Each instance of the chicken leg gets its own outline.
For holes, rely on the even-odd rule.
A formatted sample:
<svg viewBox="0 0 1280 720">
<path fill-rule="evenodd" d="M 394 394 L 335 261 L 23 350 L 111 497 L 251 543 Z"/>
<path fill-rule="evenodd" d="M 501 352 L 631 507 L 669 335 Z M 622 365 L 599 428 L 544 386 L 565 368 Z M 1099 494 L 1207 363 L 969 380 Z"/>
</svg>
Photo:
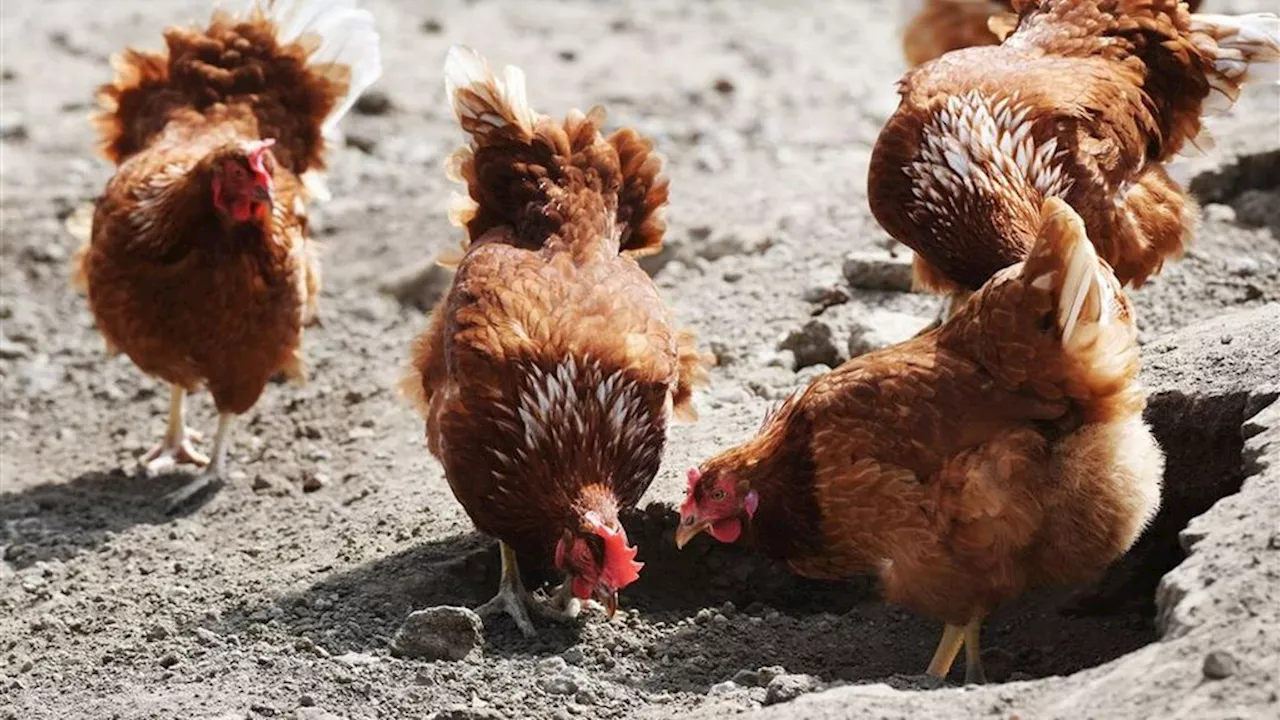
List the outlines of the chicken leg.
<svg viewBox="0 0 1280 720">
<path fill-rule="evenodd" d="M 165 496 L 163 501 L 167 513 L 173 513 L 180 509 L 192 498 L 209 488 L 222 484 L 226 476 L 226 458 L 234 415 L 225 412 L 220 414 L 212 451 L 212 462 L 199 474 L 183 486 Z"/>
<path fill-rule="evenodd" d="M 981 660 L 979 638 L 982 619 L 977 617 L 964 626 L 947 624 L 926 673 L 940 679 L 946 678 L 962 646 L 966 649 L 966 671 L 965 678 L 966 684 L 976 684 L 985 683 L 985 674 Z"/>
<path fill-rule="evenodd" d="M 502 567 L 499 591 L 495 597 L 477 609 L 477 614 L 484 616 L 506 613 L 513 619 L 520 630 L 527 638 L 537 634 L 530 616 L 530 612 L 548 619 L 568 622 L 576 617 L 577 605 L 566 583 L 556 594 L 556 602 L 565 604 L 566 610 L 551 607 L 534 597 L 524 586 L 520 576 L 516 554 L 506 543 L 500 541 Z"/>
<path fill-rule="evenodd" d="M 195 448 L 194 442 L 201 439 L 201 434 L 185 426 L 185 389 L 174 383 L 171 387 L 171 397 L 166 431 L 163 440 L 140 458 L 140 463 L 148 474 L 153 475 L 161 474 L 173 469 L 177 464 L 193 464 L 199 466 L 206 466 L 210 460 Z"/>
</svg>

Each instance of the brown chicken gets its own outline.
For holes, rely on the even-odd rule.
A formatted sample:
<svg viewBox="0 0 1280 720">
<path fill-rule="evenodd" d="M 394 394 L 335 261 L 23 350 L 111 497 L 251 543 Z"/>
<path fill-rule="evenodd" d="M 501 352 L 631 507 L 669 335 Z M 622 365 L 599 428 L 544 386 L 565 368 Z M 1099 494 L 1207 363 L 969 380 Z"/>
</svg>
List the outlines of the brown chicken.
<svg viewBox="0 0 1280 720">
<path fill-rule="evenodd" d="M 941 327 L 896 346 L 850 360 L 787 400 L 752 440 L 720 454 L 693 471 L 675 542 L 681 546 L 704 530 L 725 543 L 747 536 L 759 550 L 807 577 L 831 579 L 877 574 L 886 599 L 947 624 L 928 672 L 945 678 L 961 645 L 967 647 L 967 680 L 982 681 L 978 638 L 981 621 L 1000 604 L 1035 586 L 1085 581 L 1125 552 L 1158 508 L 1164 457 L 1141 416 L 1146 397 L 1136 381 L 1140 359 L 1130 307 L 1111 271 L 1097 257 L 1079 217 L 1062 201 L 1053 197 L 1044 203 L 1037 240 L 1026 261 L 1001 271 Z"/>
<path fill-rule="evenodd" d="M 926 0 L 905 6 L 910 18 L 903 32 L 903 44 L 904 56 L 911 67 L 919 66 L 948 52 L 968 47 L 999 44 L 1016 23 L 1012 0 Z M 1190 0 L 1187 4 L 1191 12 L 1196 12 L 1200 4 L 1199 0 Z"/>
<path fill-rule="evenodd" d="M 693 350 L 690 334 L 677 332 L 654 284 L 633 258 L 661 249 L 668 185 L 651 142 L 627 128 L 602 138 L 603 110 L 570 113 L 563 123 L 533 112 L 527 104 L 523 72 L 511 66 L 498 78 L 475 52 L 460 47 L 452 49 L 445 64 L 446 88 L 459 122 L 472 140 L 449 159 L 450 176 L 467 184 L 469 197 L 452 215 L 468 236 L 451 289 L 434 310 L 428 330 L 416 342 L 408 389 L 425 415 L 429 450 L 441 461 L 451 488 L 479 530 L 501 541 L 502 577 L 498 595 L 480 611 L 508 613 L 527 636 L 535 633 L 530 612 L 557 617 L 576 615 L 583 601 L 601 600 L 612 615 L 619 591 L 638 577 L 637 549 L 630 547 L 618 513 L 635 507 L 659 468 L 670 415 L 692 419 L 691 386 L 704 378 L 703 357 Z M 517 557 L 552 566 L 566 577 L 552 605 L 537 602 L 522 584 Z"/>
<path fill-rule="evenodd" d="M 1022 259 L 1035 236 L 1040 205 L 1046 197 L 1061 196 L 1080 214 L 1099 252 L 1122 283 L 1138 286 L 1186 248 L 1196 216 L 1193 203 L 1168 175 L 1163 164 L 1190 146 L 1206 144 L 1201 134 L 1201 113 L 1230 106 L 1259 65 L 1280 61 L 1280 19 L 1266 13 L 1236 17 L 1192 15 L 1176 0 L 1017 0 L 1020 22 L 1002 45 L 957 50 L 906 74 L 900 84 L 901 104 L 879 136 L 870 164 L 867 191 L 873 214 L 890 235 L 914 250 L 916 282 L 925 289 L 962 295 L 979 287 L 995 272 Z"/>
<path fill-rule="evenodd" d="M 282 372 L 299 379 L 305 374 L 300 349 L 302 327 L 315 319 L 319 276 L 305 217 L 306 186 L 323 168 L 327 137 L 361 92 L 381 74 L 378 40 L 371 15 L 348 0 L 300 0 L 269 3 L 236 17 L 217 11 L 206 29 L 167 29 L 165 51 L 128 51 L 114 60 L 117 77 L 101 89 L 95 124 L 102 137 L 102 155 L 119 166 L 94 211 L 89 241 L 76 258 L 75 274 L 110 350 L 125 352 L 141 370 L 172 385 L 168 426 L 162 442 L 141 459 L 148 470 L 158 473 L 182 462 L 209 466 L 196 479 L 167 498 L 173 508 L 223 477 L 232 419 L 252 408 L 272 375 Z M 192 443 L 199 437 L 184 425 L 184 396 L 202 386 L 209 389 L 220 415 L 210 461 Z"/>
</svg>

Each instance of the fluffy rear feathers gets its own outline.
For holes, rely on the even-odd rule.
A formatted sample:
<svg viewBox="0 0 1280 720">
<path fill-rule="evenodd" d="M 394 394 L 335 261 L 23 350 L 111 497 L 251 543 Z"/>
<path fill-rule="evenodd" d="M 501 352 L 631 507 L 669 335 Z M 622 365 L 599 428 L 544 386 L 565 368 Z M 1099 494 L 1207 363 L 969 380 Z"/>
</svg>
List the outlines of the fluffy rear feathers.
<svg viewBox="0 0 1280 720">
<path fill-rule="evenodd" d="M 1238 99 L 1242 85 L 1264 79 L 1275 82 L 1280 74 L 1280 17 L 1269 13 L 1255 13 L 1238 16 L 1196 14 L 1191 16 L 1192 41 L 1212 62 L 1214 71 L 1205 73 L 1211 89 L 1204 106 L 1205 112 L 1221 112 L 1230 108 Z"/>
<path fill-rule="evenodd" d="M 251 128 L 254 119 L 261 137 L 277 139 L 275 154 L 280 163 L 297 174 L 323 168 L 324 141 L 336 138 L 335 127 L 363 91 L 381 75 L 381 62 L 378 36 L 370 12 L 356 7 L 353 0 L 255 0 L 238 16 L 217 10 L 206 28 L 170 28 L 165 31 L 166 48 L 156 53 L 129 49 L 111 60 L 117 74 L 113 82 L 100 88 L 94 123 L 101 135 L 103 155 L 117 164 L 143 149 L 181 113 L 216 114 L 220 120 L 237 122 Z"/>
<path fill-rule="evenodd" d="M 528 104 L 525 75 L 519 67 L 505 66 L 501 79 L 493 73 L 484 58 L 470 48 L 455 45 L 447 55 L 444 68 L 446 94 L 453 110 L 464 130 L 483 146 L 494 132 L 514 135 L 508 139 L 528 143 L 532 138 L 537 117 Z"/>
</svg>

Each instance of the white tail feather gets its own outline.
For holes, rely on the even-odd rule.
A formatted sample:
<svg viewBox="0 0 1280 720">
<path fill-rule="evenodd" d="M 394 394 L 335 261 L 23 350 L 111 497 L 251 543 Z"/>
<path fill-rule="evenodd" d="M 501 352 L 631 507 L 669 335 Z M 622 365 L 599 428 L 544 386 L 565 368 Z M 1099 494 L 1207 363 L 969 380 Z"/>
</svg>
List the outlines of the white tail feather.
<svg viewBox="0 0 1280 720">
<path fill-rule="evenodd" d="M 1201 14 L 1192 14 L 1190 28 L 1193 34 L 1207 36 L 1213 40 L 1213 47 L 1206 47 L 1207 43 L 1200 41 L 1213 63 L 1213 71 L 1208 76 L 1211 92 L 1204 105 L 1205 111 L 1220 113 L 1231 107 L 1238 99 L 1239 87 L 1245 83 L 1265 81 L 1280 82 L 1280 17 L 1270 13 L 1253 13 L 1236 16 Z"/>
<path fill-rule="evenodd" d="M 251 0 L 247 15 L 259 8 L 278 28 L 278 41 L 291 42 L 311 33 L 319 37 L 319 46 L 308 59 L 310 65 L 330 64 L 347 66 L 351 71 L 347 94 L 337 102 L 325 120 L 322 128 L 326 138 L 332 142 L 341 139 L 336 126 L 365 90 L 378 80 L 382 71 L 380 41 L 372 13 L 359 7 L 356 0 Z"/>
<path fill-rule="evenodd" d="M 537 117 L 528 104 L 525 75 L 519 67 L 505 66 L 501 78 L 494 74 L 483 57 L 470 48 L 458 45 L 451 48 L 447 55 L 444 67 L 446 94 L 452 110 L 464 126 L 471 126 L 473 134 L 487 135 L 486 129 L 503 129 L 512 120 L 517 123 L 525 136 L 532 136 Z M 467 103 L 459 91 L 466 88 L 479 97 L 479 102 Z"/>
</svg>

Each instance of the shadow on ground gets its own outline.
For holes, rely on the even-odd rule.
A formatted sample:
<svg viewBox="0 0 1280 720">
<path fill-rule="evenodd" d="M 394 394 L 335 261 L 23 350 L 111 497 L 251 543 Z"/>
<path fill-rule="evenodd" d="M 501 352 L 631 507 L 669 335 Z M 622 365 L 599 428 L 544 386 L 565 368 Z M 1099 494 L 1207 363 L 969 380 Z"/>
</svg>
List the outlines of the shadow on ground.
<svg viewBox="0 0 1280 720">
<path fill-rule="evenodd" d="M 182 473 L 170 473 L 150 478 L 141 473 L 131 475 L 119 468 L 108 471 L 96 471 L 83 474 L 69 481 L 37 485 L 19 492 L 0 494 L 0 544 L 4 549 L 4 560 L 19 570 L 41 561 L 66 560 L 97 547 L 112 535 L 140 524 L 160 525 L 196 511 L 214 495 L 209 492 L 189 503 L 174 515 L 166 515 L 161 497 L 191 481 L 192 475 Z"/>
</svg>

